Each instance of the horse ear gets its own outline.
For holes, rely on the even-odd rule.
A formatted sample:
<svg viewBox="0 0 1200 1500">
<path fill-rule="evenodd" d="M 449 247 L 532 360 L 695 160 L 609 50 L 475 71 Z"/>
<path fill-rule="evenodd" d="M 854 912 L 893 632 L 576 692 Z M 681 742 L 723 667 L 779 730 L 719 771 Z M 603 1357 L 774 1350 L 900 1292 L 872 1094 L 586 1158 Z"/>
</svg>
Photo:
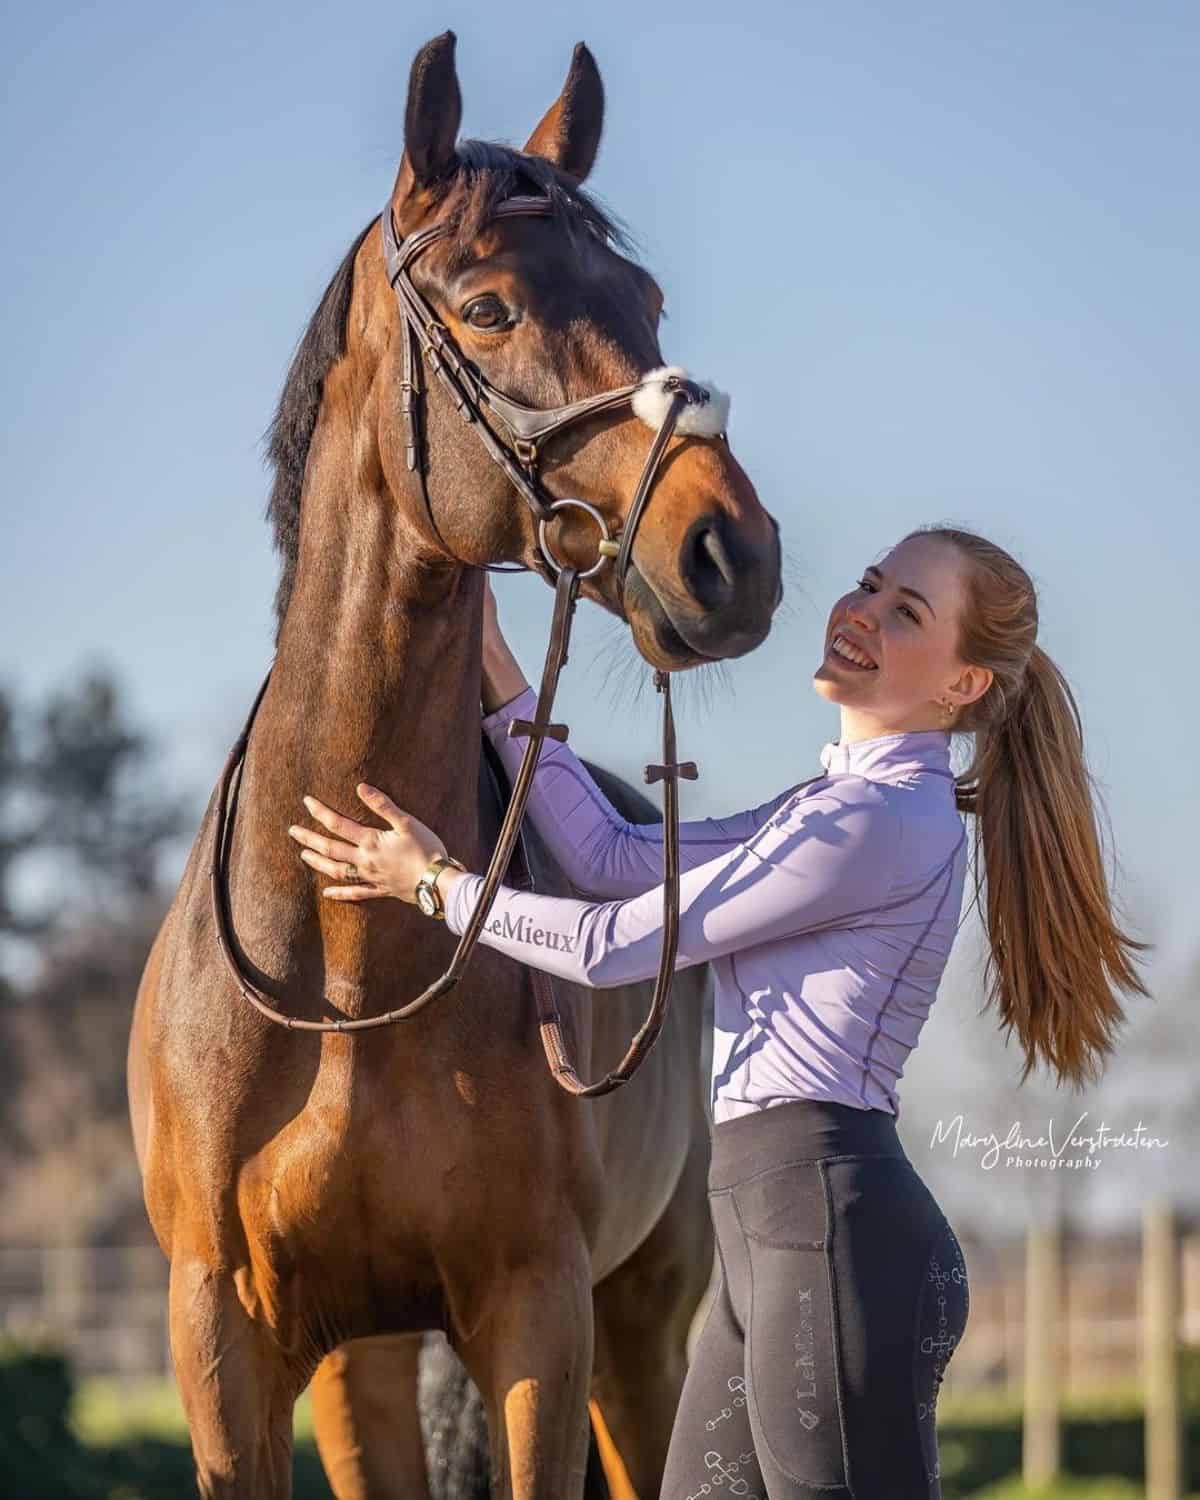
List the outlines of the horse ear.
<svg viewBox="0 0 1200 1500">
<path fill-rule="evenodd" d="M 597 153 L 603 124 L 604 98 L 602 82 L 595 60 L 587 46 L 581 42 L 575 47 L 569 72 L 560 95 L 545 114 L 525 145 L 523 152 L 546 159 L 581 183 L 590 171 Z"/>
<path fill-rule="evenodd" d="M 406 108 L 404 150 L 393 193 L 393 205 L 398 225 L 403 224 L 406 204 L 410 204 L 409 218 L 420 216 L 411 212 L 425 196 L 428 188 L 453 170 L 456 160 L 456 144 L 462 113 L 462 102 L 455 64 L 455 32 L 448 30 L 425 45 L 416 56 L 411 67 Z"/>
</svg>

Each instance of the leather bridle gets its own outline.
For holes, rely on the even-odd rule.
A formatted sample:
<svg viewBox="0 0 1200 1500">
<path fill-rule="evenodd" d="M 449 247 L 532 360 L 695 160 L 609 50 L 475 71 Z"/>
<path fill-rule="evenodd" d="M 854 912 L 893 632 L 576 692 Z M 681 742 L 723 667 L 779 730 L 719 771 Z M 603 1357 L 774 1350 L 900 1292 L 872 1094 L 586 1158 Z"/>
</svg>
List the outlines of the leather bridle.
<svg viewBox="0 0 1200 1500">
<path fill-rule="evenodd" d="M 407 468 L 418 473 L 425 509 L 433 531 L 447 551 L 451 551 L 438 528 L 429 497 L 421 428 L 421 356 L 445 387 L 464 422 L 472 424 L 487 453 L 506 475 L 537 519 L 539 550 L 555 573 L 560 568 L 546 541 L 546 528 L 561 507 L 581 507 L 593 517 L 601 531 L 597 562 L 580 576 L 585 578 L 600 570 L 604 557 L 615 557 L 616 592 L 622 608 L 632 545 L 664 451 L 684 406 L 707 404 L 710 394 L 705 387 L 674 374 L 663 382 L 667 392 L 679 397 L 647 455 L 619 542 L 609 536 L 607 521 L 596 507 L 576 499 L 555 500 L 541 485 L 538 471 L 543 445 L 572 425 L 608 412 L 631 409 L 644 382 L 635 382 L 552 408 L 531 408 L 499 391 L 461 352 L 452 336 L 413 282 L 409 270 L 425 249 L 451 233 L 447 222 L 436 223 L 401 240 L 397 239 L 390 203 L 380 218 L 386 270 L 402 313 L 402 350 L 401 409 L 405 430 Z M 492 217 L 551 216 L 557 211 L 548 196 L 534 195 L 509 198 L 493 209 Z M 497 571 L 514 571 L 493 565 L 483 565 Z M 489 415 L 501 430 L 499 434 L 488 421 Z"/>
<path fill-rule="evenodd" d="M 444 221 L 397 240 L 389 202 L 380 218 L 387 275 L 396 295 L 401 318 L 402 360 L 401 404 L 408 470 L 417 472 L 427 517 L 443 546 L 428 494 L 421 417 L 420 357 L 441 381 L 465 422 L 473 426 L 488 455 L 499 465 L 535 516 L 539 551 L 556 577 L 551 632 L 533 719 L 510 721 L 508 736 L 528 740 L 477 903 L 446 971 L 411 1002 L 382 1015 L 331 1021 L 307 1021 L 280 1012 L 244 972 L 235 954 L 229 906 L 227 866 L 232 833 L 229 792 L 243 763 L 252 725 L 271 675 L 268 671 L 239 738 L 230 751 L 219 783 L 210 881 L 217 940 L 241 994 L 265 1017 L 289 1029 L 314 1032 L 353 1032 L 379 1028 L 413 1016 L 458 983 L 475 945 L 514 850 L 544 738 L 566 741 L 569 729 L 549 718 L 567 650 L 580 581 L 613 560 L 621 609 L 632 545 L 667 446 L 686 407 L 707 405 L 711 392 L 681 374 L 667 372 L 659 382 L 668 399 L 619 538 L 612 537 L 602 512 L 585 501 L 548 496 L 537 475 L 544 443 L 573 424 L 609 412 L 633 409 L 644 380 L 549 409 L 530 408 L 497 390 L 466 358 L 411 279 L 410 268 L 424 250 L 451 231 Z M 619 1064 L 596 1083 L 584 1084 L 568 1057 L 550 975 L 531 967 L 543 1044 L 553 1076 L 568 1092 L 589 1098 L 604 1094 L 629 1080 L 656 1040 L 667 1015 L 677 947 L 679 909 L 678 780 L 698 777 L 694 762 L 678 763 L 669 674 L 656 669 L 653 683 L 663 696 L 662 763 L 645 767 L 645 781 L 663 783 L 664 837 L 664 933 L 659 969 L 648 1014 Z M 560 509 L 580 507 L 594 518 L 601 532 L 595 565 L 583 572 L 556 560 L 547 542 L 546 531 Z M 554 214 L 555 206 L 547 196 L 517 196 L 494 208 L 493 217 Z"/>
</svg>

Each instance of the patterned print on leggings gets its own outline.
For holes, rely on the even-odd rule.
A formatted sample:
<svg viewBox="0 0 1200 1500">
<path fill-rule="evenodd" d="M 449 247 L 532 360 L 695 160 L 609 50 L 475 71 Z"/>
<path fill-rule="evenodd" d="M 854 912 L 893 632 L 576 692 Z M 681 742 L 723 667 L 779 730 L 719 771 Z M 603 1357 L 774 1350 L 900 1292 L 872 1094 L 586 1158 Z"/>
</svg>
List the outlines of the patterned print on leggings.
<svg viewBox="0 0 1200 1500">
<path fill-rule="evenodd" d="M 919 1429 L 933 1496 L 940 1494 L 940 1468 L 936 1435 L 936 1405 L 947 1364 L 965 1330 L 969 1309 L 969 1291 L 966 1268 L 961 1248 L 948 1224 L 928 1260 L 922 1294 L 918 1343 L 914 1358 L 914 1372 Z"/>
</svg>

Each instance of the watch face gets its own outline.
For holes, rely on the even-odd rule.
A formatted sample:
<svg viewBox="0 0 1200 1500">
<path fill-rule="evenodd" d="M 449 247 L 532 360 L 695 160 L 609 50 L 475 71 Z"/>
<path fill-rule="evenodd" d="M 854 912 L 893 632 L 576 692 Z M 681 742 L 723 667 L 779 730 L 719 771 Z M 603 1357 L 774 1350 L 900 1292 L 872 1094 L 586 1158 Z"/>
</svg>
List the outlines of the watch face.
<svg viewBox="0 0 1200 1500">
<path fill-rule="evenodd" d="M 428 916 L 434 916 L 438 908 L 436 899 L 427 886 L 420 886 L 417 890 L 417 903 L 421 911 Z"/>
</svg>

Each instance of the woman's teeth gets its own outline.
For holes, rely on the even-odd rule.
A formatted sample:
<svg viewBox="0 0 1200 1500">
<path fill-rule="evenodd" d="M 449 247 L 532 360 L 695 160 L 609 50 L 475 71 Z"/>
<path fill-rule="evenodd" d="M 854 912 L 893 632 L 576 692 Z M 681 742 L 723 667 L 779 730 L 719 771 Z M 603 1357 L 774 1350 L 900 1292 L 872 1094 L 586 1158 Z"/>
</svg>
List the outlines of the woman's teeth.
<svg viewBox="0 0 1200 1500">
<path fill-rule="evenodd" d="M 876 666 L 857 649 L 849 645 L 839 636 L 835 636 L 830 648 L 830 652 L 865 670 L 877 670 Z"/>
</svg>

